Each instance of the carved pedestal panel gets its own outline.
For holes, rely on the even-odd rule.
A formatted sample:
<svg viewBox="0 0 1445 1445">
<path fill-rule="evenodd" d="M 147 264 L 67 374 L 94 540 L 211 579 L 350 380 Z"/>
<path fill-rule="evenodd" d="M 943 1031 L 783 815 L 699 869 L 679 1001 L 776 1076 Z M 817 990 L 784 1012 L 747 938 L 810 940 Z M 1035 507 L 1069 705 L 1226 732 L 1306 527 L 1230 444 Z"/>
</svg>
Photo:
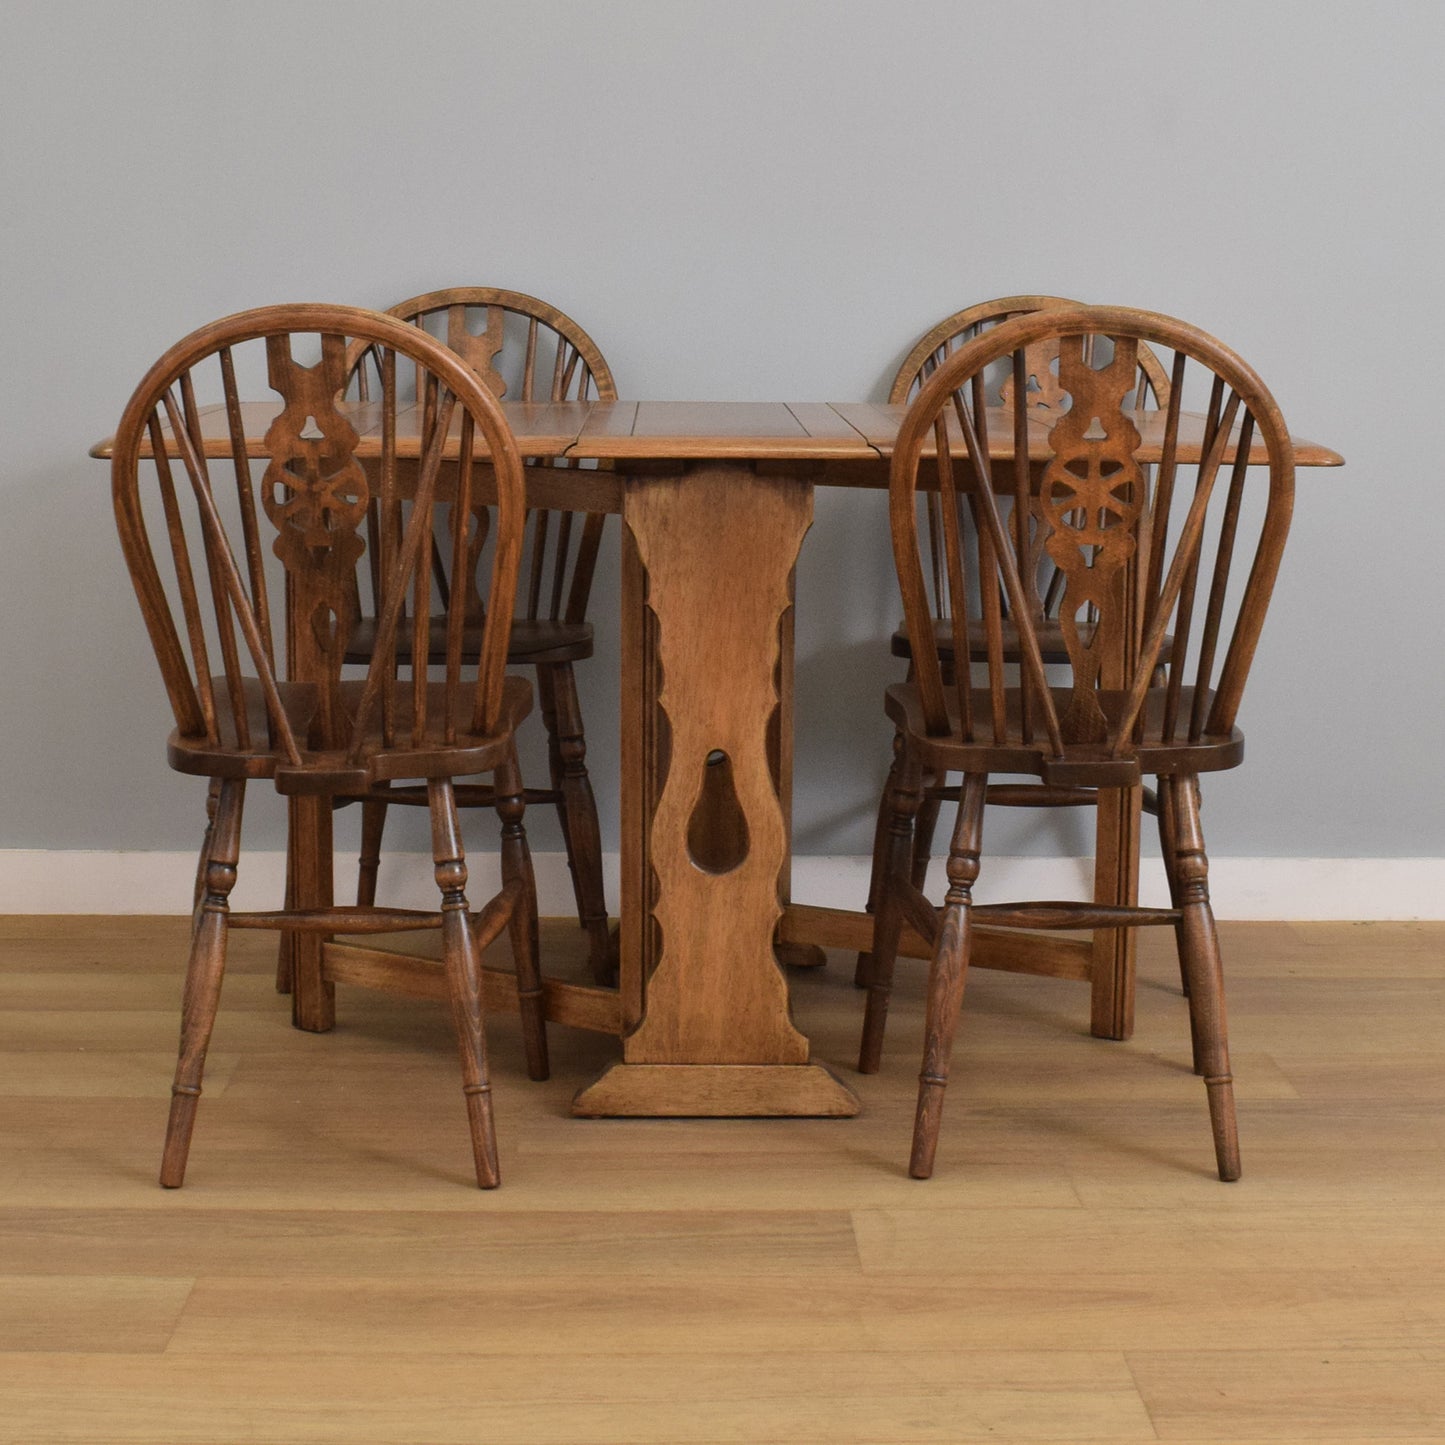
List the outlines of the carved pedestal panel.
<svg viewBox="0 0 1445 1445">
<path fill-rule="evenodd" d="M 854 1114 L 858 1100 L 824 1068 L 809 1062 L 809 1043 L 790 1020 L 786 979 L 774 953 L 774 933 L 782 912 L 778 882 L 788 857 L 787 821 L 773 770 L 768 726 L 791 679 L 779 665 L 780 623 L 791 606 L 788 581 L 811 516 L 811 486 L 797 479 L 757 477 L 748 466 L 709 464 L 681 476 L 629 481 L 623 513 L 635 548 L 624 649 L 624 836 L 642 839 L 624 865 L 623 918 L 637 920 L 622 938 L 622 992 L 641 1016 L 624 1041 L 624 1061 L 577 1096 L 577 1114 Z"/>
</svg>

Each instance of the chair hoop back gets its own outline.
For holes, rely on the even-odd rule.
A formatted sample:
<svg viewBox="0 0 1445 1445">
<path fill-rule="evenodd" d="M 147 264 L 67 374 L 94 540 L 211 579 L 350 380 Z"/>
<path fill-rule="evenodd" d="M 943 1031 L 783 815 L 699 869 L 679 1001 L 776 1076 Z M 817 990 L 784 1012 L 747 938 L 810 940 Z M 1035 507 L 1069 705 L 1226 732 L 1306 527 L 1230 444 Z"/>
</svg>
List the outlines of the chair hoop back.
<svg viewBox="0 0 1445 1445">
<path fill-rule="evenodd" d="M 944 318 L 921 337 L 898 367 L 888 397 L 889 404 L 903 404 L 911 400 L 933 372 L 955 351 L 989 328 L 1020 314 L 1078 306 L 1084 303 L 1061 297 L 1045 295 L 1019 295 L 978 303 Z"/>
<path fill-rule="evenodd" d="M 499 398 L 532 402 L 618 398 L 612 374 L 596 343 L 574 319 L 538 298 L 508 289 L 484 287 L 455 287 L 418 295 L 388 309 L 387 314 L 419 326 L 444 313 L 445 331 L 441 339 L 476 370 Z M 517 387 L 513 389 L 498 364 L 509 342 L 505 327 L 508 315 L 525 323 L 524 353 Z M 472 321 L 479 313 L 483 322 L 481 331 L 473 330 Z M 552 344 L 550 367 L 545 348 L 549 332 Z"/>
<path fill-rule="evenodd" d="M 935 369 L 955 351 L 990 328 L 1016 316 L 1046 310 L 1070 309 L 1086 303 L 1051 295 L 1019 295 L 977 303 L 942 320 L 922 336 L 898 368 L 888 398 L 890 404 L 902 404 L 911 400 Z M 1030 358 L 1030 373 L 1043 384 L 1033 398 L 1033 405 L 1047 407 L 1057 404 L 1060 395 L 1048 385 L 1047 374 L 1058 350 L 1056 341 L 1045 340 Z M 1168 373 L 1148 346 L 1140 346 L 1139 363 L 1145 385 L 1161 409 L 1168 406 Z M 1006 405 L 1010 378 L 1006 375 L 1002 380 L 1002 398 Z"/>
<path fill-rule="evenodd" d="M 525 517 L 522 462 L 500 406 L 473 371 L 443 345 L 395 318 L 357 308 L 315 304 L 270 306 L 228 317 L 198 330 L 164 353 L 137 388 L 122 418 L 113 449 L 111 489 L 122 543 L 182 738 L 248 754 L 273 753 L 293 772 L 360 764 L 376 748 L 427 752 L 496 733 L 501 725 L 504 671 Z M 429 564 L 439 493 L 450 485 L 466 500 L 482 467 L 489 469 L 496 513 L 486 629 L 464 658 L 461 608 L 448 617 L 449 648 L 440 688 L 429 684 L 424 645 L 405 685 L 398 679 L 397 636 L 408 614 L 428 618 Z M 361 605 L 362 560 L 370 544 L 380 553 L 374 576 L 378 639 L 363 686 L 342 693 L 341 666 Z M 377 356 L 382 394 L 364 404 L 345 401 L 348 351 L 360 345 Z M 236 377 L 261 365 L 280 404 L 242 404 Z M 414 365 L 420 383 L 414 400 L 399 396 L 398 360 Z M 357 459 L 363 432 L 374 441 L 375 461 Z M 458 527 L 451 545 L 462 552 L 470 540 Z M 380 524 L 369 542 L 368 513 Z"/>
<path fill-rule="evenodd" d="M 488 287 L 453 287 L 426 293 L 396 304 L 387 313 L 435 336 L 471 366 L 492 393 L 504 400 L 537 403 L 618 399 L 613 375 L 595 342 L 575 320 L 542 300 L 518 291 Z M 604 514 L 534 507 L 529 514 L 529 532 L 517 616 L 578 624 L 585 621 L 605 518 Z M 360 397 L 368 394 L 370 382 L 365 355 L 358 351 L 351 357 Z M 580 466 L 576 458 L 534 459 L 527 465 L 569 470 Z M 440 556 L 433 560 L 438 584 L 445 594 L 451 579 Z M 485 511 L 480 509 L 475 526 L 486 528 Z M 473 594 L 471 605 L 476 616 L 481 601 Z"/>
<path fill-rule="evenodd" d="M 1085 303 L 1047 295 L 1018 295 L 975 304 L 944 319 L 923 336 L 899 367 L 889 394 L 890 404 L 904 404 L 913 399 L 930 376 L 955 351 L 1013 317 L 1043 311 L 1077 308 Z M 1030 411 L 1038 413 L 1059 409 L 1068 400 L 1056 381 L 1059 339 L 1048 335 L 1026 350 L 1024 369 Z M 1169 378 L 1160 360 L 1147 345 L 1141 345 L 1138 352 L 1140 396 L 1151 397 L 1158 408 L 1166 409 L 1169 401 Z M 929 495 L 931 576 L 937 596 L 942 583 L 943 538 L 936 497 Z M 990 402 L 1008 407 L 1015 384 L 1012 367 L 995 366 L 984 387 Z M 1052 571 L 1043 582 L 1042 595 L 1045 616 L 1055 617 L 1061 598 L 1062 576 Z M 1006 617 L 1009 608 L 1006 598 L 1002 606 Z"/>
<path fill-rule="evenodd" d="M 928 731 L 972 742 L 1037 746 L 1046 757 L 1130 758 L 1139 744 L 1195 741 L 1232 730 L 1288 530 L 1293 494 L 1294 453 L 1275 401 L 1253 371 L 1218 341 L 1181 321 L 1124 307 L 1077 307 L 1015 316 L 966 344 L 934 369 L 905 416 L 892 458 L 889 502 L 894 548 L 921 706 Z M 955 677 L 947 684 L 938 653 L 916 502 L 919 489 L 936 489 L 942 526 L 942 592 L 952 637 Z M 1039 634 L 1045 618 L 1036 580 L 1050 564 L 1063 578 L 1058 624 L 1068 656 L 1069 685 L 1061 690 L 1046 678 Z M 1030 406 L 1030 359 L 1044 342 L 1053 346 L 1060 404 L 1041 412 Z M 1165 407 L 1149 409 L 1139 361 L 1146 347 L 1173 351 Z M 1204 418 L 1182 411 L 1197 375 L 1209 389 Z M 985 380 L 1002 361 L 1014 385 L 996 398 Z M 1017 662 L 1005 658 L 1004 617 L 1017 627 Z M 1242 586 L 1233 562 L 1255 542 Z M 1263 488 L 1245 484 L 1264 470 Z"/>
</svg>

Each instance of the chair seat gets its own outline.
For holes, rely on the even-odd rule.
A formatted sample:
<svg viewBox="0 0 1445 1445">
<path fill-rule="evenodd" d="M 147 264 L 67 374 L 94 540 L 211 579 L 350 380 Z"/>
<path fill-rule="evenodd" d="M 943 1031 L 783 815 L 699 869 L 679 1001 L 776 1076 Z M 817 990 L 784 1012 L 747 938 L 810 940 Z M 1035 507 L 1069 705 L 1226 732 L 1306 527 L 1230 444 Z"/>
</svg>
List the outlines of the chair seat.
<svg viewBox="0 0 1445 1445">
<path fill-rule="evenodd" d="M 274 778 L 279 791 L 290 794 L 359 792 L 380 780 L 467 776 L 492 771 L 505 760 L 515 730 L 533 709 L 532 685 L 526 677 L 509 675 L 504 677 L 499 732 L 481 736 L 470 731 L 475 694 L 471 687 L 460 688 L 452 710 L 456 726 L 456 742 L 443 744 L 436 724 L 445 712 L 445 684 L 427 684 L 428 737 L 418 747 L 411 744 L 413 701 L 410 680 L 401 680 L 395 688 L 395 746 L 383 746 L 380 706 L 368 731 L 361 764 L 353 766 L 344 750 L 309 749 L 305 744 L 316 714 L 317 690 L 313 684 L 279 682 L 279 698 L 301 752 L 301 766 L 290 763 L 268 737 L 267 714 L 260 681 L 244 678 L 244 707 L 252 746 L 241 747 L 234 711 L 223 677 L 213 679 L 220 743 L 172 734 L 167 747 L 170 766 L 183 773 L 224 778 Z M 354 715 L 360 704 L 365 683 L 360 679 L 342 681 L 339 692 L 340 705 Z"/>
<path fill-rule="evenodd" d="M 1242 762 L 1244 738 L 1237 727 L 1222 735 L 1206 735 L 1193 742 L 1186 738 L 1195 695 L 1194 687 L 1181 688 L 1175 740 L 1165 741 L 1162 735 L 1167 690 L 1153 687 L 1146 696 L 1144 736 L 1125 758 L 1113 759 L 1102 744 L 1066 744 L 1061 759 L 1051 756 L 1042 724 L 1036 717 L 1031 740 L 1024 740 L 1020 691 L 1016 688 L 1006 691 L 1004 740 L 993 742 L 989 691 L 975 688 L 972 699 L 975 741 L 963 740 L 957 689 L 945 688 L 950 735 L 929 735 L 918 691 L 914 682 L 890 685 L 885 694 L 885 711 L 895 725 L 910 736 L 926 769 L 935 771 L 1037 775 L 1049 782 L 1107 787 L 1131 786 L 1143 775 L 1216 771 L 1232 768 Z M 1119 718 L 1127 701 L 1125 692 L 1099 690 L 1096 695 L 1107 720 Z M 1066 717 L 1072 690 L 1063 687 L 1050 689 L 1057 716 Z M 1213 698 L 1212 691 L 1205 696 L 1206 715 Z"/>
<path fill-rule="evenodd" d="M 558 662 L 581 660 L 593 655 L 593 628 L 590 622 L 571 623 L 545 620 L 517 619 L 513 623 L 509 641 L 508 662 L 513 663 Z"/>
<path fill-rule="evenodd" d="M 1044 663 L 1067 663 L 1069 658 L 1060 623 L 1054 619 L 1047 619 L 1036 628 Z M 935 619 L 935 644 L 940 660 L 951 663 L 954 653 L 951 624 L 948 619 Z M 1006 662 L 1017 663 L 1020 659 L 1017 628 L 1007 618 L 1002 621 L 1003 658 Z M 891 654 L 909 661 L 912 657 L 912 648 L 906 630 L 901 626 L 891 637 Z M 970 654 L 975 661 L 987 658 L 987 645 L 979 635 L 971 638 Z M 1094 623 L 1080 625 L 1080 636 L 1086 647 L 1092 639 L 1095 629 Z M 1161 660 L 1167 659 L 1174 639 L 1166 633 L 1161 648 Z"/>
<path fill-rule="evenodd" d="M 1044 663 L 1067 663 L 1068 656 L 1060 624 L 1056 620 L 1048 619 L 1036 628 Z M 934 619 L 935 645 L 941 661 L 951 662 L 955 656 L 950 619 Z M 1003 656 L 1006 662 L 1019 662 L 1020 654 L 1017 629 L 1009 619 L 1002 621 Z M 891 652 L 894 657 L 911 660 L 913 653 L 907 631 L 901 626 L 891 637 Z M 976 661 L 987 658 L 987 646 L 975 623 L 970 643 L 970 654 Z M 1093 635 L 1094 624 L 1082 624 L 1080 634 L 1086 645 Z"/>
<path fill-rule="evenodd" d="M 547 620 L 515 619 L 509 637 L 508 664 L 561 663 L 585 659 L 593 655 L 593 627 L 589 622 L 572 623 Z M 375 644 L 376 621 L 370 618 L 361 620 L 353 632 L 346 654 L 347 663 L 364 665 L 370 661 Z M 429 662 L 440 665 L 446 658 L 446 623 L 443 617 L 432 617 L 429 630 Z M 474 658 L 481 639 L 481 626 L 477 624 L 464 627 L 462 658 Z M 397 641 L 398 662 L 408 664 L 411 658 L 411 633 L 409 627 L 399 630 Z"/>
</svg>

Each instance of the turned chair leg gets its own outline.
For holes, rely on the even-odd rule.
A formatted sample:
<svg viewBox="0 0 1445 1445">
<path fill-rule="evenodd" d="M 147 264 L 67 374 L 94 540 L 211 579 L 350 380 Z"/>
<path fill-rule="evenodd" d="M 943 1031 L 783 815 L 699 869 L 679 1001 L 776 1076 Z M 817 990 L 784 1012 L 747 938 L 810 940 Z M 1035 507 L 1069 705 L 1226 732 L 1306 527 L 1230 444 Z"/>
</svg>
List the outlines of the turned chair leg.
<svg viewBox="0 0 1445 1445">
<path fill-rule="evenodd" d="M 930 969 L 923 1064 L 921 1068 L 909 1172 L 913 1178 L 928 1179 L 933 1171 L 950 1060 L 964 993 L 971 943 L 971 889 L 979 874 L 982 823 L 987 784 L 987 774 L 966 774 L 947 866 L 949 885 Z"/>
<path fill-rule="evenodd" d="M 921 798 L 921 776 L 916 761 L 904 746 L 890 773 L 885 801 L 890 822 L 882 851 L 882 863 L 874 931 L 874 944 L 866 976 L 867 1000 L 857 1069 L 867 1075 L 879 1071 L 896 958 L 905 914 L 899 889 L 910 877 L 913 828 Z"/>
<path fill-rule="evenodd" d="M 183 1182 L 201 1087 L 205 1059 L 216 1016 L 224 972 L 228 927 L 229 897 L 236 881 L 245 781 L 232 779 L 224 781 L 217 791 L 215 815 L 203 846 L 203 891 L 195 916 L 183 997 L 180 1045 L 160 1173 L 161 1186 L 177 1189 Z"/>
<path fill-rule="evenodd" d="M 1175 860 L 1183 918 L 1176 929 L 1180 955 L 1189 985 L 1189 1000 L 1197 1069 L 1205 1080 L 1219 1176 L 1224 1182 L 1239 1179 L 1241 1172 L 1232 1076 L 1228 1049 L 1226 1012 L 1221 957 L 1208 889 L 1208 864 L 1199 817 L 1199 785 L 1196 777 L 1186 776 L 1176 779 L 1172 787 L 1175 824 Z"/>
<path fill-rule="evenodd" d="M 477 1181 L 482 1189 L 496 1188 L 500 1181 L 492 1099 L 482 1012 L 480 957 L 470 923 L 465 890 L 467 875 L 453 785 L 448 778 L 427 781 L 436 883 L 441 893 L 443 961 L 461 1061 L 464 1093 Z"/>
<path fill-rule="evenodd" d="M 579 921 L 588 934 L 591 966 L 597 982 L 609 980 L 613 965 L 602 873 L 602 849 L 596 804 L 585 762 L 586 742 L 574 671 L 570 663 L 538 665 L 539 691 L 543 698 L 543 717 L 548 731 L 553 787 L 561 794 L 558 806 Z"/>
<path fill-rule="evenodd" d="M 947 784 L 947 773 L 924 775 L 922 801 L 915 824 L 912 861 L 912 883 L 920 891 L 926 887 L 928 865 L 931 860 L 934 837 L 941 808 L 941 800 L 933 791 Z M 946 687 L 952 687 L 956 681 L 953 661 L 941 658 L 942 680 Z M 910 662 L 909 681 L 913 681 L 916 675 L 914 667 Z"/>
<path fill-rule="evenodd" d="M 1172 907 L 1181 907 L 1175 852 L 1175 839 L 1178 833 L 1175 818 L 1176 808 L 1171 778 L 1159 777 L 1156 785 L 1157 809 L 1157 820 L 1162 858 Z M 1189 992 L 1189 983 L 1181 952 L 1180 959 L 1181 991 L 1187 999 Z M 1196 1048 L 1196 1072 L 1198 1072 L 1198 1061 Z"/>
<path fill-rule="evenodd" d="M 923 778 L 921 802 L 915 822 L 912 844 L 911 879 L 914 887 L 922 890 L 926 887 L 928 867 L 931 859 L 934 837 L 941 808 L 941 800 L 934 790 L 946 783 L 946 775 L 928 775 Z"/>
<path fill-rule="evenodd" d="M 358 906 L 371 906 L 375 904 L 381 849 L 389 805 L 382 800 L 367 799 L 362 802 L 362 817 L 356 901 Z"/>
<path fill-rule="evenodd" d="M 865 912 L 876 917 L 884 892 L 888 868 L 890 828 L 892 816 L 892 799 L 903 750 L 903 736 L 896 732 L 893 743 L 893 759 L 882 790 L 877 811 L 871 865 L 869 889 L 865 906 Z M 867 989 L 871 975 L 873 953 L 865 950 L 855 957 L 854 987 Z"/>
<path fill-rule="evenodd" d="M 209 782 L 206 805 L 207 821 L 197 867 L 193 890 L 193 914 L 199 909 L 205 890 L 206 873 L 214 831 L 221 788 L 221 778 L 212 778 Z"/>
<path fill-rule="evenodd" d="M 1157 781 L 1157 800 L 1160 843 L 1172 908 L 1183 909 L 1181 882 L 1178 865 L 1179 789 L 1183 786 L 1177 778 L 1161 777 Z M 1205 1072 L 1205 1064 L 1195 1011 L 1190 1009 L 1191 1043 L 1194 1073 L 1202 1076 Z M 1181 980 L 1181 991 L 1186 1001 L 1190 996 L 1190 983 L 1183 942 L 1177 942 L 1176 951 Z M 1182 937 L 1181 929 L 1176 927 L 1176 940 Z"/>
<path fill-rule="evenodd" d="M 297 933 L 284 931 L 279 934 L 275 978 L 275 989 L 278 994 L 288 995 L 293 993 L 296 971 L 295 953 L 298 937 Z M 295 830 L 296 799 L 287 801 L 288 822 L 286 854 L 286 877 L 283 906 L 288 911 L 296 907 L 296 887 L 297 853 L 294 840 Z"/>
<path fill-rule="evenodd" d="M 558 795 L 557 812 L 570 867 L 571 845 L 567 837 L 568 819 L 565 807 L 560 800 L 562 777 L 562 762 L 560 746 L 558 738 L 555 669 L 546 665 L 538 665 L 536 669 L 538 706 L 546 735 L 550 784 L 552 791 Z"/>
<path fill-rule="evenodd" d="M 522 897 L 512 911 L 508 926 L 515 964 L 522 1033 L 529 1077 L 537 1081 L 549 1078 L 549 1063 L 540 969 L 535 878 L 523 822 L 526 801 L 514 744 L 505 763 L 495 773 L 496 806 L 501 822 L 501 870 L 504 883 L 519 882 Z"/>
</svg>

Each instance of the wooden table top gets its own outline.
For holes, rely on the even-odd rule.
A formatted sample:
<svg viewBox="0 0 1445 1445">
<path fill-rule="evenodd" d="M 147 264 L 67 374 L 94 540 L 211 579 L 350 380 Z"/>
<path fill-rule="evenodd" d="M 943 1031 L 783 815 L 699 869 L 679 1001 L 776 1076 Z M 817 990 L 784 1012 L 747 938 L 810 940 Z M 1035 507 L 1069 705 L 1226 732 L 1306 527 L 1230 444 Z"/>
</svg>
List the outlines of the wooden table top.
<svg viewBox="0 0 1445 1445">
<path fill-rule="evenodd" d="M 831 403 L 832 409 L 858 430 L 881 457 L 891 458 L 896 437 L 908 408 L 905 404 L 863 403 Z M 1158 410 L 1137 410 L 1130 414 L 1142 437 L 1138 458 L 1146 464 L 1161 460 L 1166 413 Z M 990 456 L 996 460 L 1014 457 L 1013 418 L 1011 410 L 989 407 L 986 414 Z M 1184 464 L 1200 460 L 1206 418 L 1200 413 L 1181 413 L 1178 437 L 1178 459 Z M 1300 437 L 1292 437 L 1298 467 L 1326 467 L 1343 465 L 1343 457 L 1331 449 Z M 1058 414 L 1040 411 L 1030 419 L 1029 450 L 1031 459 L 1044 461 L 1052 454 L 1048 436 Z M 1267 460 L 1266 448 L 1257 438 L 1250 449 L 1250 461 L 1262 464 Z M 962 435 L 955 418 L 948 417 L 950 438 L 962 453 Z M 924 455 L 934 455 L 931 442 L 924 448 Z M 1233 460 L 1232 449 L 1225 458 Z"/>
<path fill-rule="evenodd" d="M 763 462 L 872 463 L 887 461 L 907 406 L 867 402 L 827 403 L 638 401 L 536 403 L 502 402 L 502 408 L 525 457 L 605 459 L 621 462 L 744 460 Z M 206 457 L 223 458 L 232 454 L 224 407 L 213 405 L 200 408 Z M 264 457 L 266 426 L 280 408 L 279 402 L 261 401 L 242 404 L 250 455 Z M 380 444 L 378 403 L 351 403 L 346 409 L 361 438 L 358 455 L 376 454 Z M 1140 461 L 1158 461 L 1165 414 L 1146 410 L 1134 415 L 1143 439 Z M 1315 442 L 1294 437 L 1296 464 L 1305 468 L 1342 465 L 1341 455 Z M 1198 461 L 1204 419 L 1196 413 L 1181 418 L 1179 461 Z M 998 460 L 1013 456 L 1012 422 L 1001 409 L 989 429 L 990 453 Z M 412 408 L 398 415 L 398 454 L 404 457 L 418 455 L 418 412 Z M 1050 416 L 1030 426 L 1030 456 L 1047 458 Z M 91 448 L 91 457 L 109 458 L 113 437 Z M 1250 459 L 1264 462 L 1264 448 L 1256 442 Z"/>
</svg>

